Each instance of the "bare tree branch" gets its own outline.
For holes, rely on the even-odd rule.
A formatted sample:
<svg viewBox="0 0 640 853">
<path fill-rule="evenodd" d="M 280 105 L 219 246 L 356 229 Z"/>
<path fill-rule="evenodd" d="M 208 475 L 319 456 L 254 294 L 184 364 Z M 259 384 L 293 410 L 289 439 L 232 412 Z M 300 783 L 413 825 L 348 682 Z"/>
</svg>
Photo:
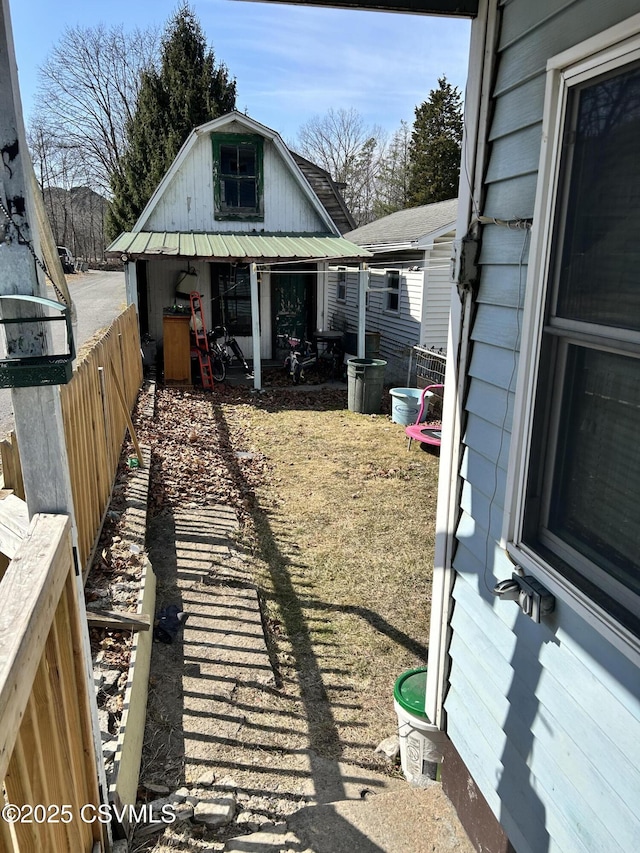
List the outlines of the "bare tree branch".
<svg viewBox="0 0 640 853">
<path fill-rule="evenodd" d="M 126 34 L 121 26 L 107 28 L 103 25 L 91 28 L 67 28 L 40 71 L 41 81 L 37 105 L 38 122 L 54 136 L 64 140 L 67 148 L 77 150 L 87 170 L 87 176 L 92 175 L 91 185 L 97 184 L 103 192 L 109 193 L 111 175 L 118 170 L 125 145 L 125 126 L 133 111 L 139 89 L 141 73 L 153 63 L 157 55 L 159 36 L 157 29 L 136 30 Z"/>
<path fill-rule="evenodd" d="M 360 226 L 374 218 L 374 203 L 377 193 L 376 187 L 386 143 L 384 131 L 378 126 L 368 128 L 359 112 L 355 108 L 335 110 L 331 108 L 324 116 L 315 116 L 300 128 L 295 145 L 298 151 L 305 157 L 328 171 L 337 183 L 344 185 L 343 196 L 354 218 Z"/>
</svg>

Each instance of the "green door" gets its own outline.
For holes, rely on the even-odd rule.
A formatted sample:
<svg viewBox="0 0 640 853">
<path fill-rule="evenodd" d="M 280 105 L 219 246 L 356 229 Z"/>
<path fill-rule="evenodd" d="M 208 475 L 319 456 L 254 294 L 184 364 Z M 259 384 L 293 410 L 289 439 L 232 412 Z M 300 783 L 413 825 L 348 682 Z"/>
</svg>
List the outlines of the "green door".
<svg viewBox="0 0 640 853">
<path fill-rule="evenodd" d="M 282 335 L 295 338 L 308 337 L 312 331 L 309 327 L 309 318 L 311 314 L 313 277 L 307 273 L 275 273 L 272 280 L 273 284 L 273 326 L 276 348 L 278 344 L 278 336 Z"/>
</svg>

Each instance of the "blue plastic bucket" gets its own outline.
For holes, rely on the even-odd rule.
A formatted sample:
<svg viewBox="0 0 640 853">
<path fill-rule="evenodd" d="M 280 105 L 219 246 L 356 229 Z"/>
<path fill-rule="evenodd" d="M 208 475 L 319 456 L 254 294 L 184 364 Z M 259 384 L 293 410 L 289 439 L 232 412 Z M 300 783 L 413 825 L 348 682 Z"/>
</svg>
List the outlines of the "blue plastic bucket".
<svg viewBox="0 0 640 853">
<path fill-rule="evenodd" d="M 394 388 L 389 391 L 392 399 L 392 411 L 391 415 L 393 423 L 401 424 L 407 426 L 415 423 L 419 412 L 421 397 L 423 389 L 415 388 Z"/>
</svg>

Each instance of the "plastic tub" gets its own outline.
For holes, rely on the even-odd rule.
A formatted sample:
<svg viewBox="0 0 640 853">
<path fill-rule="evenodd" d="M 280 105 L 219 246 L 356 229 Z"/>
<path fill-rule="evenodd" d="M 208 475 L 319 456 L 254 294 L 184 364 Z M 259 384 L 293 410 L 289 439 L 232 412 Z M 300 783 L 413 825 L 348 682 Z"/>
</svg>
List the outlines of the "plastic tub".
<svg viewBox="0 0 640 853">
<path fill-rule="evenodd" d="M 392 422 L 406 426 L 410 425 L 415 423 L 419 412 L 422 392 L 423 389 L 415 388 L 393 388 L 389 390 L 392 400 L 392 412 L 391 414 Z"/>
<path fill-rule="evenodd" d="M 397 715 L 401 763 L 404 776 L 410 784 L 416 787 L 426 787 L 436 778 L 438 765 L 442 762 L 444 746 L 446 742 L 446 734 L 431 723 L 424 711 L 426 686 L 427 668 L 423 667 L 403 673 L 396 681 L 394 689 L 394 707 Z"/>
</svg>

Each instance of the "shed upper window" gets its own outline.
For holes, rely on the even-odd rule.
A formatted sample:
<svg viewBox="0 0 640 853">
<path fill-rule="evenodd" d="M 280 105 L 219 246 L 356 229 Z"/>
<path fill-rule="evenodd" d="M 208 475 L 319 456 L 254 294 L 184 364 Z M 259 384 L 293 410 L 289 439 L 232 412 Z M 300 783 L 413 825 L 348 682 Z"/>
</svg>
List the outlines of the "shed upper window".
<svg viewBox="0 0 640 853">
<path fill-rule="evenodd" d="M 216 134 L 212 136 L 214 177 L 215 209 L 216 218 L 222 220 L 237 219 L 253 221 L 263 220 L 263 141 L 261 136 L 246 134 Z"/>
</svg>

